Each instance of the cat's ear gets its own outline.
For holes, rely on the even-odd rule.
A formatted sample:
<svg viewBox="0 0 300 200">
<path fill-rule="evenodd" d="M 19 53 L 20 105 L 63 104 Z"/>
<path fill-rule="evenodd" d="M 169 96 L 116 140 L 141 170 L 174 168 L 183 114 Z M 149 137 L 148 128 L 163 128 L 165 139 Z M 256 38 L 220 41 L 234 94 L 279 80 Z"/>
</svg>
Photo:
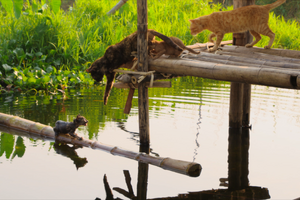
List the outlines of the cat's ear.
<svg viewBox="0 0 300 200">
<path fill-rule="evenodd" d="M 189 19 L 189 21 L 191 24 L 195 23 L 196 20 L 192 19 Z"/>
</svg>

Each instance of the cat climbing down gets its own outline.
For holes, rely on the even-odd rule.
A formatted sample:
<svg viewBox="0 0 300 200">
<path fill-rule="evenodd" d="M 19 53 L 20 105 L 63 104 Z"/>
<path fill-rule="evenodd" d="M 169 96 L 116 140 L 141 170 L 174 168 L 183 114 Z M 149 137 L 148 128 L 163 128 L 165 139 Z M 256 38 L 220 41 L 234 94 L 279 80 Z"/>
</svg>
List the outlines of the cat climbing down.
<svg viewBox="0 0 300 200">
<path fill-rule="evenodd" d="M 163 54 L 168 55 L 171 57 L 175 57 L 176 58 L 180 56 L 183 51 L 184 50 L 179 50 L 170 45 L 164 41 L 155 41 L 151 44 L 153 45 L 149 45 L 150 52 L 154 54 L 153 59 L 156 59 L 162 56 Z M 183 49 L 185 49 L 192 53 L 196 54 L 200 54 L 200 52 L 197 52 L 190 48 L 186 47 L 182 41 L 179 38 L 175 37 L 170 37 L 171 40 L 176 44 Z"/>
<path fill-rule="evenodd" d="M 108 104 L 107 103 L 109 94 L 112 88 L 116 73 L 112 70 L 119 68 L 125 64 L 133 61 L 135 57 L 130 53 L 137 50 L 137 31 L 128 36 L 118 43 L 113 45 L 109 46 L 103 56 L 94 61 L 90 67 L 86 71 L 91 74 L 92 78 L 98 82 L 103 80 L 103 75 L 106 75 L 107 81 L 104 97 L 104 105 Z M 148 45 L 151 45 L 155 40 L 155 36 L 159 37 L 170 45 L 174 48 L 182 51 L 182 49 L 178 46 L 168 37 L 160 33 L 150 29 L 148 31 Z"/>
<path fill-rule="evenodd" d="M 199 17 L 199 18 L 189 20 L 191 24 L 190 25 L 191 34 L 196 35 L 206 29 L 213 32 L 208 39 L 213 42 L 212 38 L 216 37 L 217 39 L 213 48 L 208 51 L 213 51 L 217 50 L 223 38 L 226 33 L 237 33 L 244 32 L 249 30 L 251 34 L 256 38 L 252 43 L 246 45 L 246 47 L 252 47 L 261 40 L 260 34 L 267 36 L 270 38 L 269 44 L 263 48 L 267 49 L 271 48 L 275 37 L 275 35 L 271 30 L 268 25 L 269 15 L 270 10 L 277 7 L 286 2 L 286 0 L 278 0 L 272 4 L 264 5 L 252 5 L 243 7 L 228 11 L 215 12 L 209 15 Z"/>
</svg>

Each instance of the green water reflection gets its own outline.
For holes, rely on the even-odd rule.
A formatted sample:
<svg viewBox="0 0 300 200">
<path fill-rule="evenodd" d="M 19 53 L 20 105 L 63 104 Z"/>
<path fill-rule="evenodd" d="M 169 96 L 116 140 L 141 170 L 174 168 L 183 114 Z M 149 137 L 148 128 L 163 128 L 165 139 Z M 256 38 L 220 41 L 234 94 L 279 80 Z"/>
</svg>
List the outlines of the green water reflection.
<svg viewBox="0 0 300 200">
<path fill-rule="evenodd" d="M 72 121 L 79 113 L 84 116 L 89 120 L 89 124 L 87 128 L 89 140 L 98 137 L 99 130 L 103 130 L 107 121 L 114 121 L 122 123 L 127 121 L 129 115 L 122 113 L 127 99 L 129 89 L 118 89 L 114 88 L 111 92 L 107 106 L 103 106 L 103 100 L 104 86 L 96 86 L 90 88 L 70 89 L 65 91 L 65 94 L 60 93 L 47 95 L 36 95 L 32 96 L 24 94 L 20 94 L 4 95 L 0 96 L 0 112 L 18 116 L 30 120 L 53 126 L 57 120 Z M 149 110 L 159 111 L 163 107 L 171 107 L 176 109 L 177 103 L 194 104 L 199 105 L 199 99 L 206 95 L 206 102 L 212 102 L 222 97 L 222 91 L 229 90 L 229 85 L 224 82 L 192 77 L 181 77 L 183 78 L 172 79 L 172 88 L 161 88 L 149 89 Z M 137 115 L 138 111 L 137 91 L 135 91 L 134 97 L 132 105 L 131 115 Z M 159 115 L 160 112 L 155 113 Z"/>
<path fill-rule="evenodd" d="M 1 133 L 0 140 L 0 157 L 5 155 L 6 159 L 12 159 L 16 156 L 21 157 L 24 155 L 26 147 L 25 148 L 24 142 L 22 137 L 18 136 L 15 139 L 15 136 L 5 133 Z"/>
<path fill-rule="evenodd" d="M 248 136 L 243 138 L 228 134 L 229 83 L 190 77 L 184 77 L 172 80 L 172 88 L 149 89 L 149 102 L 151 134 L 151 147 L 159 156 L 190 161 L 194 160 L 203 166 L 203 170 L 197 179 L 193 179 L 149 165 L 147 195 L 150 199 L 158 197 L 167 198 L 167 196 L 179 199 L 190 195 L 191 199 L 197 193 L 187 193 L 192 190 L 207 196 L 207 192 L 215 192 L 210 188 L 218 188 L 220 184 L 228 187 L 231 180 L 230 188 L 236 187 L 240 190 L 246 188 L 258 195 L 259 190 L 267 198 L 267 189 L 246 187 L 250 183 L 255 186 L 267 187 L 274 199 L 292 199 L 298 197 L 299 163 L 294 157 L 288 156 L 292 151 L 294 155 L 299 155 L 298 141 L 299 137 L 299 126 L 300 100 L 298 91 L 256 86 L 252 86 L 251 120 L 254 128 L 251 132 L 251 148 Z M 105 173 L 115 198 L 125 199 L 114 187 L 127 190 L 122 172 L 128 169 L 132 177 L 133 194 L 137 196 L 138 163 L 131 160 L 113 156 L 105 152 L 63 144 L 58 144 L 53 141 L 31 135 L 13 134 L 1 129 L 0 134 L 0 164 L 1 170 L 0 179 L 5 181 L 0 182 L 3 191 L 0 196 L 10 197 L 13 189 L 18 188 L 20 192 L 12 194 L 14 198 L 40 199 L 45 196 L 51 199 L 94 199 L 98 197 L 105 200 L 105 193 L 103 179 Z M 81 136 L 134 151 L 138 151 L 137 104 L 137 90 L 134 96 L 132 109 L 129 115 L 122 113 L 127 97 L 128 89 L 113 89 L 107 106 L 103 106 L 103 98 L 104 86 L 95 86 L 90 88 L 69 89 L 63 93 L 44 95 L 14 94 L 0 95 L 0 112 L 19 116 L 23 118 L 49 125 L 54 126 L 56 120 L 72 121 L 79 112 L 89 120 L 88 127 L 78 128 Z M 234 146 L 242 141 L 246 146 Z M 54 188 L 58 191 L 54 194 L 49 188 Z M 59 176 L 60 182 L 52 179 Z M 69 190 L 64 185 L 71 185 Z M 167 191 L 161 191 L 162 187 Z M 23 172 L 16 175 L 19 171 Z"/>
</svg>

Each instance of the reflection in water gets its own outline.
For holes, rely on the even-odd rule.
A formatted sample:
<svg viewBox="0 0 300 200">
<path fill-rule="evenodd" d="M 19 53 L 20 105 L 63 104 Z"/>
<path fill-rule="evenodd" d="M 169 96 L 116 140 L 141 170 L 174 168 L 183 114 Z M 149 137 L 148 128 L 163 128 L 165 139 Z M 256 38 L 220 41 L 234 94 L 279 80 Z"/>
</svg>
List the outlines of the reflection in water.
<svg viewBox="0 0 300 200">
<path fill-rule="evenodd" d="M 139 134 L 138 132 L 134 132 L 130 131 L 125 128 L 125 123 L 120 121 L 118 122 L 117 123 L 117 127 L 124 131 L 125 132 L 129 133 L 131 136 L 131 138 L 130 139 L 134 141 L 138 144 L 139 144 Z"/>
<path fill-rule="evenodd" d="M 78 156 L 77 152 L 75 150 L 79 148 L 82 148 L 82 146 L 74 145 L 71 148 L 68 144 L 64 143 L 55 141 L 54 146 L 53 146 L 56 152 L 57 153 L 66 157 L 70 158 L 74 163 L 77 169 L 77 171 L 80 167 L 84 167 L 88 161 L 87 160 L 86 158 L 82 158 Z"/>
<path fill-rule="evenodd" d="M 164 200 L 168 199 L 185 200 L 229 200 L 254 200 L 269 199 L 270 197 L 268 189 L 255 186 L 249 186 L 248 173 L 249 175 L 249 148 L 250 144 L 249 139 L 249 128 L 237 129 L 230 128 L 229 132 L 228 161 L 228 178 L 220 178 L 220 186 L 228 186 L 228 189 L 216 189 L 194 192 L 190 192 L 186 194 L 180 194 L 175 197 L 167 197 L 155 198 L 155 200 Z M 132 188 L 130 175 L 128 170 L 124 170 L 125 181 L 127 185 L 128 191 L 119 187 L 115 187 L 112 189 L 130 199 L 137 200 L 147 200 L 148 164 L 139 162 L 138 171 L 138 175 L 137 196 L 134 195 Z M 106 200 L 114 200 L 113 195 L 107 180 L 106 175 L 104 175 L 104 183 L 107 196 Z"/>
<path fill-rule="evenodd" d="M 18 136 L 15 142 L 15 136 L 5 133 L 1 133 L 0 136 L 0 158 L 5 152 L 5 156 L 8 160 L 11 156 L 11 160 L 15 158 L 15 156 L 22 157 L 25 153 L 26 146 L 24 145 L 24 141 L 22 137 Z M 0 130 L 1 132 L 1 127 Z"/>
<path fill-rule="evenodd" d="M 5 152 L 7 160 L 12 155 L 11 159 L 12 159 L 16 156 L 21 157 L 25 154 L 25 151 L 26 147 L 24 143 L 24 139 L 20 136 L 23 136 L 34 139 L 47 140 L 53 141 L 53 139 L 43 137 L 43 136 L 35 134 L 33 134 L 23 131 L 15 129 L 0 125 L 0 130 L 1 134 L 0 141 L 0 158 Z M 78 156 L 77 152 L 75 150 L 82 147 L 77 145 L 73 145 L 71 148 L 68 144 L 64 143 L 55 142 L 53 146 L 55 151 L 59 154 L 69 158 L 73 161 L 77 169 L 86 165 L 87 161 L 88 162 L 86 158 L 82 158 Z M 17 136 L 16 142 L 15 140 L 15 136 Z M 15 141 L 15 146 L 14 144 Z"/>
<path fill-rule="evenodd" d="M 202 117 L 201 116 L 201 111 L 202 101 L 202 97 L 200 97 L 199 111 L 199 115 L 197 125 L 197 132 L 195 141 L 196 145 L 195 152 L 194 150 L 193 162 L 195 162 L 196 158 L 197 154 L 198 155 L 197 151 L 200 146 L 198 142 L 198 138 L 200 131 L 201 126 L 200 128 L 200 126 Z"/>
<path fill-rule="evenodd" d="M 117 127 L 124 131 L 125 132 L 129 133 L 131 136 L 131 138 L 130 139 L 134 141 L 139 145 L 139 134 L 138 132 L 134 132 L 130 131 L 125 128 L 125 123 L 123 122 L 117 122 Z M 154 152 L 152 148 L 150 148 L 150 153 L 154 155 L 155 156 L 159 157 L 159 154 L 155 152 Z M 143 152 L 145 151 L 140 151 Z"/>
</svg>

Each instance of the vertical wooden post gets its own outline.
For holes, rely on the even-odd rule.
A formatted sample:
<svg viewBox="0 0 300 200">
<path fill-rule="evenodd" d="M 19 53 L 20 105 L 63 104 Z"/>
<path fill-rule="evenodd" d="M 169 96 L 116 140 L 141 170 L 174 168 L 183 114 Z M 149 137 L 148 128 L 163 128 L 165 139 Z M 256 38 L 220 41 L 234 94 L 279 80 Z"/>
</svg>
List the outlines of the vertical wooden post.
<svg viewBox="0 0 300 200">
<path fill-rule="evenodd" d="M 138 168 L 138 175 L 137 192 L 137 199 L 140 200 L 146 200 L 147 198 L 147 194 L 148 178 L 149 164 L 144 163 L 140 162 L 139 161 Z M 140 152 L 145 152 L 143 153 L 149 154 L 150 150 L 149 147 L 141 146 L 140 147 Z"/>
<path fill-rule="evenodd" d="M 231 83 L 230 99 L 229 122 L 229 126 L 230 128 L 234 128 L 249 127 L 250 119 L 250 114 L 251 92 L 251 85 L 249 84 L 235 83 Z M 244 46 L 248 43 L 252 41 L 253 38 L 249 32 L 245 33 L 234 33 L 233 36 L 233 44 L 239 46 Z M 235 0 L 233 1 L 234 5 L 234 8 L 237 8 L 249 5 L 251 5 L 255 4 L 255 0 Z"/>
<path fill-rule="evenodd" d="M 137 30 L 138 28 L 137 35 L 138 33 L 137 41 L 138 63 L 138 71 L 148 71 L 148 58 L 147 54 L 148 42 L 148 32 L 147 34 L 148 29 L 147 4 L 147 0 L 138 0 L 137 3 L 138 25 Z M 149 130 L 149 112 L 148 93 L 148 89 L 146 86 L 146 82 L 142 81 L 138 87 L 138 97 L 139 119 L 139 123 L 140 145 L 149 145 L 150 141 Z"/>
<path fill-rule="evenodd" d="M 229 118 L 229 128 L 241 128 L 242 126 L 243 108 L 243 88 L 244 84 L 231 82 L 230 93 L 230 99 Z"/>
</svg>

